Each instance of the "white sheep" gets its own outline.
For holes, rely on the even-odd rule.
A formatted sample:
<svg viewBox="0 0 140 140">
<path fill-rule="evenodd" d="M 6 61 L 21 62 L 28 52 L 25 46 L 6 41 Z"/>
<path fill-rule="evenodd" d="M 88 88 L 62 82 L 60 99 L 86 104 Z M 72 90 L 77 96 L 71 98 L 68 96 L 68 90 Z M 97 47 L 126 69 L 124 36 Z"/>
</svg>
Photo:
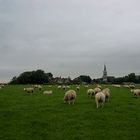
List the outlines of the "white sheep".
<svg viewBox="0 0 140 140">
<path fill-rule="evenodd" d="M 66 88 L 70 89 L 70 86 L 66 86 Z"/>
<path fill-rule="evenodd" d="M 102 108 L 105 102 L 105 96 L 103 92 L 98 92 L 95 96 L 95 100 L 97 108 L 98 108 L 101 104 Z"/>
<path fill-rule="evenodd" d="M 133 84 L 129 85 L 129 88 L 134 89 L 135 87 L 135 85 L 131 85 Z"/>
<path fill-rule="evenodd" d="M 36 88 L 40 90 L 42 90 L 42 86 L 40 85 L 34 85 L 34 88 Z"/>
<path fill-rule="evenodd" d="M 97 83 L 96 87 L 102 89 L 102 86 L 98 84 Z"/>
<path fill-rule="evenodd" d="M 66 88 L 65 84 L 64 86 L 63 84 L 62 89 L 65 90 Z"/>
<path fill-rule="evenodd" d="M 56 88 L 61 89 L 61 85 L 60 85 Z"/>
<path fill-rule="evenodd" d="M 139 97 L 140 95 L 140 89 L 131 89 L 131 93 L 132 92 L 134 96 Z"/>
<path fill-rule="evenodd" d="M 91 97 L 94 95 L 94 89 L 88 89 L 87 91 L 87 95 Z"/>
<path fill-rule="evenodd" d="M 104 93 L 105 97 L 105 101 L 109 100 L 110 94 L 110 89 L 108 88 L 106 88 L 101 91 Z"/>
<path fill-rule="evenodd" d="M 94 89 L 94 94 L 95 94 L 101 91 L 101 89 L 97 87 L 95 88 Z"/>
<path fill-rule="evenodd" d="M 52 90 L 47 90 L 42 93 L 45 95 L 51 95 L 53 93 Z"/>
<path fill-rule="evenodd" d="M 78 86 L 76 88 L 78 92 L 80 90 L 80 86 Z"/>
<path fill-rule="evenodd" d="M 24 88 L 24 92 L 25 91 L 28 93 L 33 93 L 34 89 L 35 88 L 30 87 L 28 88 Z"/>
<path fill-rule="evenodd" d="M 129 88 L 129 85 L 123 85 L 123 87 L 128 88 Z"/>
<path fill-rule="evenodd" d="M 72 102 L 74 104 L 76 97 L 76 91 L 74 90 L 69 90 L 65 93 L 64 98 L 64 102 L 68 102 L 70 104 Z"/>
<path fill-rule="evenodd" d="M 120 85 L 114 84 L 113 86 L 117 88 L 120 88 L 122 86 Z"/>
</svg>

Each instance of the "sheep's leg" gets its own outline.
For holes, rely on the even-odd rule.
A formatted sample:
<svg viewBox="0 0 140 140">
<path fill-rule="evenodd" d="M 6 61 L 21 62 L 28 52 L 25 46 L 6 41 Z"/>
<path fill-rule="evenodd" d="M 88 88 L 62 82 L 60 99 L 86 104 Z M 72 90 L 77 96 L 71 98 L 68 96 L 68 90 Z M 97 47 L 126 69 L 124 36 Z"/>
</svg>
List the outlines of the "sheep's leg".
<svg viewBox="0 0 140 140">
<path fill-rule="evenodd" d="M 97 100 L 96 103 L 97 109 L 99 106 Z"/>
<path fill-rule="evenodd" d="M 73 105 L 75 101 L 76 100 L 73 100 Z"/>
</svg>

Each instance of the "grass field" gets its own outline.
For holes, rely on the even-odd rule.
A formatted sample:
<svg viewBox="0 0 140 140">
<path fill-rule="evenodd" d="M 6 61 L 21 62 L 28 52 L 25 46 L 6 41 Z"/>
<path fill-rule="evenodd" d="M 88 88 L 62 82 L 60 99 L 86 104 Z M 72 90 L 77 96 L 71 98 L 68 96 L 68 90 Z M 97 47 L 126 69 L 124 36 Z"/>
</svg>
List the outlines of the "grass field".
<svg viewBox="0 0 140 140">
<path fill-rule="evenodd" d="M 110 101 L 105 104 L 104 108 L 97 109 L 95 103 L 94 99 L 88 98 L 86 92 L 87 88 L 83 86 L 77 94 L 77 97 L 74 105 L 64 104 L 63 102 L 64 90 L 58 90 L 56 86 L 50 87 L 44 85 L 43 90 L 48 89 L 53 89 L 53 95 L 47 96 L 42 94 L 42 91 L 36 90 L 33 95 L 29 95 L 24 93 L 23 88 L 28 86 L 18 85 L 11 86 L 9 85 L 0 90 L 0 140 L 140 140 L 140 99 L 134 98 L 130 92 L 130 90 L 126 88 L 116 88 L 108 86 L 111 90 L 111 97 Z M 71 88 L 76 90 L 76 85 Z"/>
</svg>

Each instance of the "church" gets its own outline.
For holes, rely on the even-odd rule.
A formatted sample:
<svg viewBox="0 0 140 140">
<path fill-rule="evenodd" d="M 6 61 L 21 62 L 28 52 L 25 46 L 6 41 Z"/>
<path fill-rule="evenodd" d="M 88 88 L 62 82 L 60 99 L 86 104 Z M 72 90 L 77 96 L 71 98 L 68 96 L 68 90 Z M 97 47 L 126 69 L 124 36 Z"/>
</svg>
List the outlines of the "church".
<svg viewBox="0 0 140 140">
<path fill-rule="evenodd" d="M 102 76 L 103 80 L 102 78 L 103 82 L 107 83 L 105 82 L 109 81 L 107 79 L 107 72 L 106 65 L 104 64 L 103 77 Z"/>
<path fill-rule="evenodd" d="M 101 79 L 103 80 L 100 80 L 104 83 L 112 83 L 114 81 L 115 77 L 113 76 L 108 76 L 107 71 L 106 65 L 104 63 L 103 75 Z"/>
</svg>

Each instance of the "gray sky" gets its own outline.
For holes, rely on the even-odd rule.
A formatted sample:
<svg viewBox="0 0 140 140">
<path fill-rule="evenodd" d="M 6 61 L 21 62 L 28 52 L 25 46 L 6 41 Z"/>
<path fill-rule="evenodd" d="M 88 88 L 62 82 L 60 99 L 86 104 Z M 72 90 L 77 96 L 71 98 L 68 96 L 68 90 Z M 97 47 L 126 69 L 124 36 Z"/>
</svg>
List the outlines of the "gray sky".
<svg viewBox="0 0 140 140">
<path fill-rule="evenodd" d="M 134 72 L 140 75 L 140 7 L 140 0 L 0 0 L 0 82 L 9 81 L 13 76 L 17 76 L 24 71 L 30 71 L 40 69 L 44 70 L 46 72 L 52 72 L 54 77 L 59 76 L 66 77 L 70 76 L 72 78 L 76 77 L 82 74 L 88 75 L 92 78 L 97 78 L 102 76 L 104 62 L 107 65 L 108 75 L 121 76 Z"/>
</svg>

